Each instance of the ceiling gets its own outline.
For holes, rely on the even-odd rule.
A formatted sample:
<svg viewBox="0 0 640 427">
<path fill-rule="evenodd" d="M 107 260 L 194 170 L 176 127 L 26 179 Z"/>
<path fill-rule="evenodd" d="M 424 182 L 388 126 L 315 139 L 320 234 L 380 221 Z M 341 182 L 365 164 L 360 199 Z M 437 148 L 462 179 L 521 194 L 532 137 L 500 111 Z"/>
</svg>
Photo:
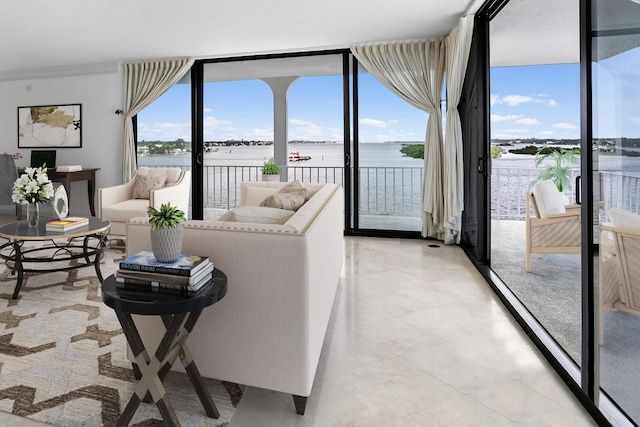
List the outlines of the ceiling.
<svg viewBox="0 0 640 427">
<path fill-rule="evenodd" d="M 0 79 L 23 78 L 30 75 L 52 73 L 58 70 L 81 69 L 88 71 L 115 68 L 121 62 L 176 57 L 208 58 L 344 48 L 363 43 L 436 38 L 447 35 L 467 11 L 482 4 L 482 0 L 315 0 L 232 0 L 225 1 L 199 0 L 121 0 L 99 1 L 75 0 L 56 1 L 46 0 L 12 1 L 3 6 L 0 22 Z"/>
</svg>

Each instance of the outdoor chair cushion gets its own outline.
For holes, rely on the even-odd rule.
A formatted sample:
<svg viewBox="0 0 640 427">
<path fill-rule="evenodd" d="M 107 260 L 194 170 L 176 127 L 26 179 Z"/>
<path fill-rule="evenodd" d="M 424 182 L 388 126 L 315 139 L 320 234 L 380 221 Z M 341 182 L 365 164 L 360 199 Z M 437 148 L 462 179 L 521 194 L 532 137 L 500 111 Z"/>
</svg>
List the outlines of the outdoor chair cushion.
<svg viewBox="0 0 640 427">
<path fill-rule="evenodd" d="M 610 219 L 613 226 L 626 229 L 640 230 L 640 215 L 624 210 L 616 208 L 613 208 L 608 210 L 608 215 Z"/>
<path fill-rule="evenodd" d="M 565 207 L 569 201 L 567 197 L 563 193 L 559 192 L 555 184 L 550 180 L 544 180 L 536 183 L 533 188 L 533 193 L 536 205 L 541 218 L 546 218 L 551 215 L 565 213 L 566 211 Z"/>
</svg>

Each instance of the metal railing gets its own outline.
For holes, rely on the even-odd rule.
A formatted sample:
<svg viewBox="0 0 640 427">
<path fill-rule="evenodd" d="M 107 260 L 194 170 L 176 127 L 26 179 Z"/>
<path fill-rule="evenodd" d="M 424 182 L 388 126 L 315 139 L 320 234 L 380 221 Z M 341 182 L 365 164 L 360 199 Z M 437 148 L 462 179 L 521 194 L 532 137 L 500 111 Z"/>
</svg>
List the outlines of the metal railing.
<svg viewBox="0 0 640 427">
<path fill-rule="evenodd" d="M 423 168 L 383 167 L 360 167 L 360 213 L 366 215 L 390 215 L 412 217 L 420 217 L 422 177 Z M 232 209 L 240 204 L 240 183 L 244 181 L 260 181 L 262 176 L 262 166 L 242 166 L 225 165 L 221 166 L 204 166 L 203 178 L 203 204 L 206 209 Z M 288 180 L 312 183 L 332 183 L 343 185 L 344 179 L 344 167 L 286 166 Z M 189 171 L 191 166 L 149 165 L 149 167 L 179 167 Z"/>
<path fill-rule="evenodd" d="M 530 190 L 530 183 L 537 177 L 539 170 L 532 168 L 493 168 L 491 178 L 491 218 L 499 220 L 525 220 L 526 211 L 526 192 Z M 596 194 L 600 194 L 600 198 L 606 209 L 619 208 L 640 214 L 640 177 L 613 171 L 599 171 L 599 182 L 600 188 L 594 190 Z M 576 203 L 576 190 L 573 184 L 572 188 L 565 191 L 571 203 Z M 580 173 L 580 169 L 576 168 L 572 170 L 572 183 Z"/>
<path fill-rule="evenodd" d="M 410 217 L 421 217 L 422 167 L 360 167 L 359 172 L 359 207 L 361 215 L 380 215 Z M 537 177 L 539 170 L 532 168 L 493 168 L 491 178 L 491 218 L 501 220 L 525 220 L 526 211 L 526 194 L 530 189 L 530 183 Z M 204 166 L 203 201 L 205 209 L 232 209 L 240 204 L 240 183 L 244 181 L 261 181 L 262 166 L 225 166 Z M 596 190 L 607 209 L 616 207 L 640 214 L 640 177 L 611 171 L 599 171 L 600 188 Z M 344 179 L 344 167 L 322 167 L 286 166 L 288 181 L 296 180 L 312 183 L 332 183 L 343 185 Z M 573 186 L 565 192 L 572 204 L 576 199 L 576 190 Z M 191 166 L 154 165 L 148 167 L 179 167 L 189 171 Z M 572 183 L 580 173 L 580 168 L 573 168 L 572 173 Z"/>
</svg>

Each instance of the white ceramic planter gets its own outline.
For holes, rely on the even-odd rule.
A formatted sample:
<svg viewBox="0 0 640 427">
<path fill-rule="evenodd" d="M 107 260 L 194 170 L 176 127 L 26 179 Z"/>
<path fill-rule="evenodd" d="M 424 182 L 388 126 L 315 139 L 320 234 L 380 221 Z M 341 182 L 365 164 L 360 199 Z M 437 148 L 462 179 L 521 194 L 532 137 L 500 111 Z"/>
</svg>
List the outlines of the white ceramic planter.
<svg viewBox="0 0 640 427">
<path fill-rule="evenodd" d="M 183 237 L 184 231 L 180 224 L 175 227 L 171 227 L 163 229 L 150 230 L 150 234 L 152 251 L 156 259 L 161 262 L 171 262 L 177 260 L 182 250 Z"/>
<path fill-rule="evenodd" d="M 280 174 L 263 174 L 262 177 L 262 181 L 274 181 L 279 182 L 280 180 Z"/>
</svg>

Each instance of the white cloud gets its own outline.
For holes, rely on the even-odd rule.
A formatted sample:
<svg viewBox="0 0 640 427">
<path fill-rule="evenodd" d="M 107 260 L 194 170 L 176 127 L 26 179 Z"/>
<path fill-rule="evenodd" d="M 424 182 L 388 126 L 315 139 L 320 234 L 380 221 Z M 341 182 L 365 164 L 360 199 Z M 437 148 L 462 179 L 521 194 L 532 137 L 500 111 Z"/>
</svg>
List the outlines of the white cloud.
<svg viewBox="0 0 640 427">
<path fill-rule="evenodd" d="M 503 102 L 510 106 L 516 106 L 523 103 L 530 102 L 534 99 L 533 98 L 529 96 L 513 95 L 509 95 L 502 98 L 502 102 Z"/>
<path fill-rule="evenodd" d="M 141 123 L 138 124 L 138 141 L 173 141 L 180 139 L 187 141 L 191 141 L 191 123 L 189 122 L 178 123 L 172 122 L 163 122 L 159 123 L 151 123 L 153 124 Z"/>
<path fill-rule="evenodd" d="M 515 120 L 521 117 L 520 115 L 506 115 L 506 116 L 495 114 L 491 114 L 491 122 L 495 122 L 508 121 Z"/>
<path fill-rule="evenodd" d="M 533 118 L 523 118 L 515 121 L 515 123 L 525 125 L 536 125 L 541 123 L 537 120 L 538 119 Z"/>
<path fill-rule="evenodd" d="M 556 123 L 552 125 L 553 127 L 561 129 L 578 129 L 578 127 L 576 125 L 568 123 L 564 123 L 563 122 L 559 123 Z"/>
<path fill-rule="evenodd" d="M 555 100 L 552 99 L 550 100 L 545 104 L 549 107 L 555 107 L 559 105 Z"/>
<path fill-rule="evenodd" d="M 359 124 L 367 126 L 370 126 L 380 128 L 386 128 L 388 127 L 388 123 L 384 121 L 375 119 L 367 118 L 363 118 L 359 120 Z"/>
<path fill-rule="evenodd" d="M 537 133 L 537 135 L 543 137 L 547 137 L 551 136 L 555 134 L 553 131 L 551 131 L 545 130 L 547 131 L 542 131 Z"/>
<path fill-rule="evenodd" d="M 502 102 L 499 96 L 494 94 L 493 93 L 490 97 L 490 102 L 491 106 L 502 103 Z"/>
</svg>

